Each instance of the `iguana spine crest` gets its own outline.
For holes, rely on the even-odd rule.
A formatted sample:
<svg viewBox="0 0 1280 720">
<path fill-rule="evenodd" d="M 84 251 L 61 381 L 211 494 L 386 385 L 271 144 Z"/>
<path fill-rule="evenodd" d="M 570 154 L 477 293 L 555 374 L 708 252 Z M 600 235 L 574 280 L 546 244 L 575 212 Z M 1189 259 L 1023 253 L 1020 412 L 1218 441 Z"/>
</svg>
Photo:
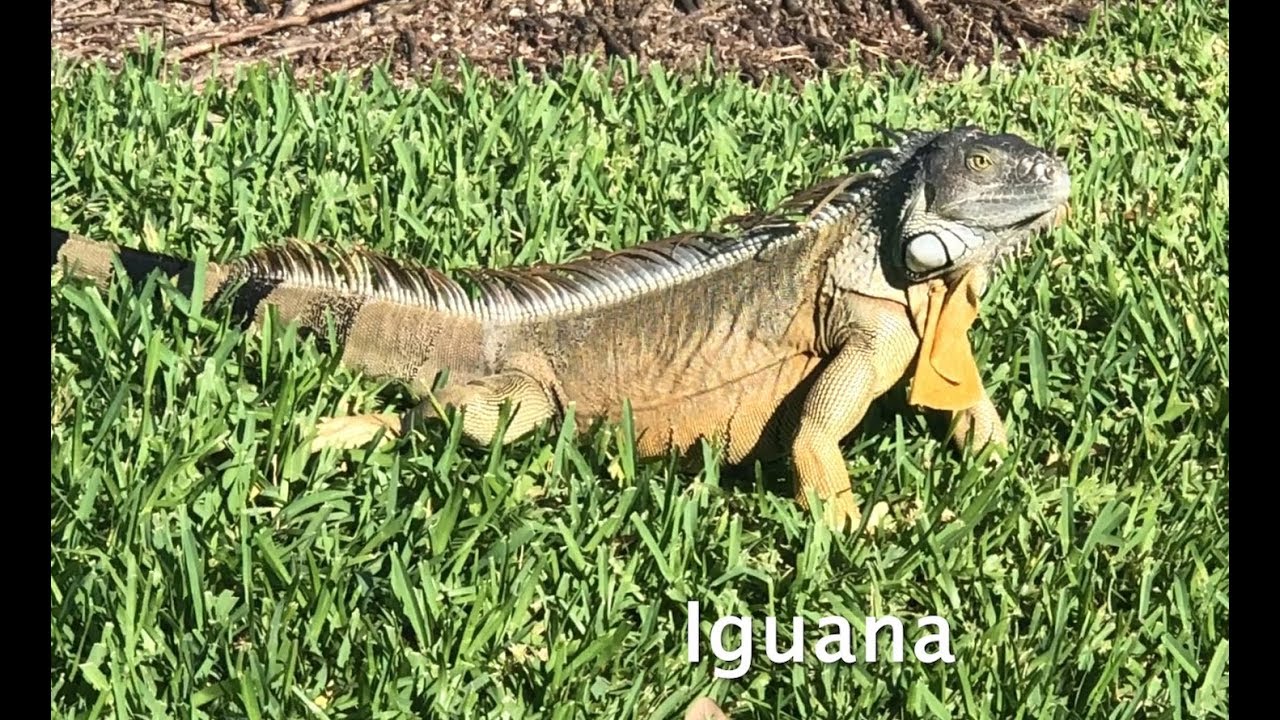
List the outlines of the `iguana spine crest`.
<svg viewBox="0 0 1280 720">
<path fill-rule="evenodd" d="M 395 259 L 361 248 L 341 250 L 295 241 L 285 245 L 260 250 L 227 266 L 228 279 L 300 287 L 428 308 L 445 315 L 479 320 L 496 325 L 547 319 L 594 309 L 613 303 L 634 301 L 639 295 L 698 280 L 714 272 L 751 259 L 783 245 L 807 240 L 810 234 L 855 212 L 868 192 L 868 181 L 879 174 L 871 172 L 840 179 L 844 188 L 838 194 L 812 192 L 792 199 L 793 205 L 817 195 L 802 221 L 790 221 L 779 215 L 759 220 L 738 237 L 701 233 L 687 233 L 612 252 L 591 254 L 565 263 L 510 269 L 464 269 L 449 273 L 408 260 Z"/>
</svg>

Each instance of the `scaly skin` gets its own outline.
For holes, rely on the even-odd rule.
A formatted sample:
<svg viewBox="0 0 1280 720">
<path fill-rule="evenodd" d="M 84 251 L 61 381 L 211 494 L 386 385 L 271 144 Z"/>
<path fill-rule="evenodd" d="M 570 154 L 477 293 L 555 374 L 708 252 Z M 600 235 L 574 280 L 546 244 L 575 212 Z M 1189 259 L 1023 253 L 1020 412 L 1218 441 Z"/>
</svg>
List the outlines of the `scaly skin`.
<svg viewBox="0 0 1280 720">
<path fill-rule="evenodd" d="M 316 248 L 278 249 L 235 264 L 208 264 L 205 296 L 209 301 L 248 277 L 236 300 L 258 321 L 269 307 L 282 319 L 323 335 L 332 322 L 345 364 L 368 375 L 403 380 L 425 400 L 404 417 L 385 413 L 330 419 L 318 429 L 316 448 L 365 444 L 380 431 L 395 436 L 451 407 L 460 411 L 464 435 L 483 446 L 495 441 L 503 408 L 511 412 L 503 443 L 513 442 L 572 406 L 579 418 L 617 422 L 629 400 L 641 457 L 676 454 L 695 461 L 700 440 L 715 442 L 730 465 L 791 455 L 797 501 L 807 509 L 819 498 L 830 523 L 843 528 L 861 520 L 839 443 L 860 424 L 870 404 L 913 372 L 921 354 L 922 300 L 933 286 L 975 276 L 984 287 L 987 270 L 1055 218 L 1067 200 L 1069 181 L 1063 164 L 1021 140 L 964 128 L 942 133 L 905 133 L 895 148 L 877 150 L 873 172 L 834 179 L 798 195 L 788 208 L 804 219 L 773 216 L 745 224 L 742 240 L 710 248 L 708 236 L 681 236 L 565 266 L 479 273 L 481 300 L 467 300 L 455 282 L 434 271 L 406 269 L 372 254 L 334 255 L 308 263 Z M 53 261 L 107 283 L 114 251 L 134 278 L 154 268 L 189 279 L 190 263 L 101 245 L 54 230 Z M 1005 430 L 991 399 L 982 391 L 977 403 L 951 412 L 955 445 L 1004 444 Z M 432 392 L 444 372 L 448 381 Z"/>
</svg>

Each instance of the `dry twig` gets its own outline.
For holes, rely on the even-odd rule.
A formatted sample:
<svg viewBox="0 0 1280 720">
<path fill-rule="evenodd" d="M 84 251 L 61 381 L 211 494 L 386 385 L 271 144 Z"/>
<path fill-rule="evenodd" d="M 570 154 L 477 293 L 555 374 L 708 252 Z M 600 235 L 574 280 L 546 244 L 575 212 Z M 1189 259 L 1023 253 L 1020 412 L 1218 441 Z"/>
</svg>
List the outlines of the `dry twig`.
<svg viewBox="0 0 1280 720">
<path fill-rule="evenodd" d="M 902 6 L 917 24 L 919 24 L 932 41 L 945 53 L 954 58 L 960 57 L 959 51 L 943 35 L 940 27 L 923 7 L 918 0 L 898 0 Z"/>
<path fill-rule="evenodd" d="M 288 28 L 307 25 L 332 15 L 344 13 L 382 0 L 339 0 L 335 2 L 315 7 L 304 14 L 277 18 L 251 24 L 238 30 L 176 50 L 171 55 L 171 59 L 180 62 L 202 55 L 220 48 L 237 44 Z"/>
</svg>

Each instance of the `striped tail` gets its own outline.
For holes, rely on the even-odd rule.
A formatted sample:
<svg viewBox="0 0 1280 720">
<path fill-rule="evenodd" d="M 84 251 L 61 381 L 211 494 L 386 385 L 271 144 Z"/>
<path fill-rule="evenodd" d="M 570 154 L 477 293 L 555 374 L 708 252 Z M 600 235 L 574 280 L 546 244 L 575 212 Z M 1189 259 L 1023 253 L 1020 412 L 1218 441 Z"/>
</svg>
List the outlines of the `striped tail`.
<svg viewBox="0 0 1280 720">
<path fill-rule="evenodd" d="M 206 305 L 218 298 L 231 300 L 233 320 L 247 330 L 260 324 L 269 309 L 281 323 L 294 323 L 301 333 L 314 336 L 330 350 L 341 350 L 343 364 L 376 377 L 388 377 L 429 386 L 444 366 L 456 375 L 470 377 L 487 373 L 484 319 L 471 308 L 461 286 L 436 270 L 411 265 L 358 249 L 343 252 L 296 243 L 282 247 L 268 248 L 224 264 L 208 262 L 205 266 L 203 295 Z M 135 284 L 157 271 L 174 280 L 183 295 L 193 292 L 196 262 L 92 240 L 51 227 L 51 261 L 53 270 L 89 280 L 104 289 L 111 283 L 118 264 Z M 328 344 L 331 329 L 336 347 Z"/>
<path fill-rule="evenodd" d="M 131 249 L 108 243 L 95 242 L 59 229 L 51 227 L 51 269 L 60 269 L 72 276 L 91 280 L 100 287 L 105 287 L 111 282 L 115 269 L 114 259 L 118 259 L 128 277 L 135 282 L 143 281 L 151 272 L 158 270 L 168 276 L 176 278 L 184 290 L 189 290 L 194 263 L 188 260 L 151 252 Z"/>
</svg>

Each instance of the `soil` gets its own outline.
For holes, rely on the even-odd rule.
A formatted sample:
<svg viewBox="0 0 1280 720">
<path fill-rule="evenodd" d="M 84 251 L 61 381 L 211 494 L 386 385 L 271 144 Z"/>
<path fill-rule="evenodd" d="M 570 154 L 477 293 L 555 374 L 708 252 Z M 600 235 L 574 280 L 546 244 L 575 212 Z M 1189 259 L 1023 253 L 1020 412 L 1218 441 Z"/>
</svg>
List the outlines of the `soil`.
<svg viewBox="0 0 1280 720">
<path fill-rule="evenodd" d="M 1087 20 L 1098 0 L 71 0 L 51 0 L 51 44 L 64 55 L 118 67 L 125 53 L 136 50 L 141 32 L 162 38 L 181 75 L 200 83 L 214 73 L 213 57 L 219 55 L 216 73 L 225 74 L 247 61 L 288 62 L 300 78 L 339 69 L 362 69 L 386 60 L 397 81 L 429 76 L 437 70 L 455 78 L 461 57 L 488 74 L 507 78 L 516 59 L 536 73 L 556 72 L 570 56 L 634 57 L 643 65 L 655 60 L 678 72 L 697 70 L 711 57 L 720 72 L 735 72 L 758 83 L 777 74 L 799 83 L 821 71 L 854 64 L 866 68 L 916 66 L 931 74 L 948 76 L 967 63 L 989 64 L 1001 47 L 1001 60 L 1013 60 L 1024 49 L 1078 30 Z"/>
</svg>

